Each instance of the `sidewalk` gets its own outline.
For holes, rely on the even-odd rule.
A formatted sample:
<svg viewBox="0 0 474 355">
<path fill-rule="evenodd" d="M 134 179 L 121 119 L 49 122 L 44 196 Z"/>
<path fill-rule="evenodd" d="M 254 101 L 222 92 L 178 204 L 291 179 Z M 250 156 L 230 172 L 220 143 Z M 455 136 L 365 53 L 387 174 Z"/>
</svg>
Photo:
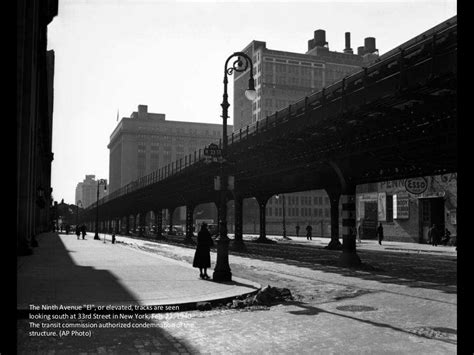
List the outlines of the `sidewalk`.
<svg viewBox="0 0 474 355">
<path fill-rule="evenodd" d="M 26 310 L 30 304 L 81 305 L 85 304 L 100 305 L 122 305 L 126 304 L 143 305 L 179 305 L 184 309 L 195 308 L 197 302 L 209 301 L 213 302 L 255 292 L 261 287 L 257 283 L 234 277 L 232 282 L 220 283 L 200 279 L 198 269 L 194 268 L 188 263 L 124 247 L 119 244 L 111 244 L 110 239 L 104 244 L 102 240 L 93 240 L 93 234 L 89 233 L 86 240 L 78 240 L 75 234 L 62 234 L 49 233 L 38 236 L 39 248 L 35 248 L 35 253 L 30 256 L 18 258 L 17 275 L 17 309 Z M 212 277 L 213 268 L 207 271 Z"/>
<path fill-rule="evenodd" d="M 362 239 L 361 243 L 357 242 L 355 247 L 359 250 L 379 250 L 421 253 L 429 253 L 451 255 L 457 255 L 456 246 L 447 246 L 439 245 L 435 247 L 429 244 L 425 244 L 406 242 L 388 241 L 384 240 L 381 245 L 378 244 L 378 240 L 372 239 Z M 268 235 L 267 238 L 282 243 L 296 244 L 325 247 L 330 243 L 330 237 L 313 237 L 311 241 L 307 240 L 305 236 L 289 236 L 291 240 L 285 240 L 279 235 Z M 259 235 L 255 234 L 247 234 L 242 237 L 246 240 L 258 239 Z M 233 238 L 233 234 L 228 236 Z M 340 238 L 341 244 L 343 240 Z"/>
<path fill-rule="evenodd" d="M 93 329 L 90 337 L 31 337 L 28 333 L 31 329 L 25 319 L 18 322 L 20 354 L 160 354 L 290 354 L 455 354 L 457 349 L 457 313 L 456 256 L 430 253 L 408 253 L 383 249 L 377 243 L 377 250 L 360 250 L 362 260 L 379 267 L 369 271 L 332 266 L 341 252 L 323 249 L 326 239 L 273 244 L 247 243 L 248 253 L 231 253 L 229 259 L 234 281 L 239 277 L 251 280 L 258 285 L 290 288 L 294 301 L 262 309 L 213 309 L 206 312 L 195 311 L 174 313 L 162 326 L 155 319 L 147 322 L 160 327 L 120 329 Z M 106 235 L 107 242 L 92 240 L 89 234 L 89 240 L 78 241 L 75 236 L 62 236 L 56 239 L 61 246 L 64 240 L 67 249 L 52 256 L 45 240 L 39 240 L 40 246 L 32 256 L 19 260 L 24 262 L 36 257 L 54 259 L 65 257 L 78 268 L 91 272 L 104 272 L 122 285 L 125 281 L 117 278 L 117 264 L 124 261 L 137 276 L 137 267 L 144 274 L 149 274 L 149 258 L 161 257 L 167 260 L 173 257 L 179 264 L 184 260 L 190 265 L 194 252 L 194 247 L 175 242 L 182 237 L 171 238 L 167 241 L 157 241 L 118 236 L 119 244 L 110 245 L 110 235 Z M 110 260 L 111 250 L 136 259 L 135 263 L 122 257 Z M 95 269 L 97 250 L 102 249 L 102 270 Z M 90 250 L 81 258 L 80 245 L 90 246 Z M 211 254 L 212 270 L 217 257 L 214 248 Z M 96 286 L 103 288 L 107 278 Z M 213 282 L 197 280 L 206 286 Z M 73 277 L 62 277 L 66 282 Z M 57 289 L 62 281 L 58 278 Z M 41 276 L 41 268 L 36 272 Z"/>
</svg>

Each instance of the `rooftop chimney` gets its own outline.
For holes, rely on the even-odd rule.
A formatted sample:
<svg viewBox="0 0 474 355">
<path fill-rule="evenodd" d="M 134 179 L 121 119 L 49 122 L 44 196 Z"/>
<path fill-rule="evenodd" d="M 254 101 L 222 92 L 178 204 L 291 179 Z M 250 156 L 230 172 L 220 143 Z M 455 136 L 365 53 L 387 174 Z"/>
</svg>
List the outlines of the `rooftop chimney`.
<svg viewBox="0 0 474 355">
<path fill-rule="evenodd" d="M 345 53 L 353 54 L 353 51 L 351 47 L 350 40 L 350 32 L 345 32 L 345 49 L 342 51 Z"/>
<path fill-rule="evenodd" d="M 377 51 L 375 43 L 375 38 L 373 37 L 366 37 L 364 41 L 365 53 L 373 53 Z"/>
<path fill-rule="evenodd" d="M 314 46 L 321 47 L 327 47 L 328 44 L 325 39 L 325 30 L 323 30 L 319 29 L 319 30 L 314 31 Z"/>
</svg>

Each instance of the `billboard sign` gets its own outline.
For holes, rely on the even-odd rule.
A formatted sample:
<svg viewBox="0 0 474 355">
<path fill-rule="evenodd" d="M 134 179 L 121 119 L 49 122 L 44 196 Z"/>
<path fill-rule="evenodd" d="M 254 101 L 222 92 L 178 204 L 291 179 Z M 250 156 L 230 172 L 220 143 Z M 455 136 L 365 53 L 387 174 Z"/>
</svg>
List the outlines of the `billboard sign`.
<svg viewBox="0 0 474 355">
<path fill-rule="evenodd" d="M 406 179 L 405 183 L 405 187 L 407 191 L 413 194 L 417 195 L 421 194 L 427 190 L 428 184 L 427 180 L 423 177 L 418 177 L 416 178 L 412 178 Z"/>
</svg>

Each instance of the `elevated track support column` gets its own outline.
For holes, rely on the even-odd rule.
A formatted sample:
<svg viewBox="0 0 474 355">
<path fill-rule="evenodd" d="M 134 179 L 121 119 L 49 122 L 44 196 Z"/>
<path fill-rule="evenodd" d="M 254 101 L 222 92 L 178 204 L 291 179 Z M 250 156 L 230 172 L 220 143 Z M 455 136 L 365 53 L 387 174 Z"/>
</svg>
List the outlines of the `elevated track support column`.
<svg viewBox="0 0 474 355">
<path fill-rule="evenodd" d="M 346 187 L 341 196 L 342 206 L 342 232 L 343 242 L 342 253 L 339 260 L 339 264 L 342 266 L 357 266 L 361 264 L 361 261 L 356 251 L 356 205 L 355 201 L 356 201 L 355 185 Z"/>
<path fill-rule="evenodd" d="M 125 235 L 130 235 L 130 215 L 127 214 L 126 219 L 126 226 Z"/>
<path fill-rule="evenodd" d="M 169 232 L 171 232 L 173 227 L 173 214 L 175 210 L 175 209 L 173 206 L 172 208 L 168 208 L 169 218 Z"/>
<path fill-rule="evenodd" d="M 120 219 L 118 218 L 117 217 L 114 221 L 114 233 L 115 235 L 119 234 L 120 228 Z"/>
<path fill-rule="evenodd" d="M 137 221 L 139 214 L 134 214 L 133 217 L 133 232 L 136 233 L 137 229 Z"/>
<path fill-rule="evenodd" d="M 339 202 L 341 193 L 340 190 L 334 189 L 326 189 L 330 202 L 330 208 L 331 230 L 331 240 L 329 244 L 324 248 L 331 250 L 342 250 L 342 245 L 339 239 Z"/>
<path fill-rule="evenodd" d="M 155 238 L 158 239 L 164 239 L 164 237 L 162 231 L 163 216 L 161 208 L 157 208 L 155 212 Z"/>
<path fill-rule="evenodd" d="M 193 231 L 193 215 L 195 207 L 195 204 L 187 203 L 186 206 L 186 225 L 185 238 L 184 242 L 187 244 L 194 244 L 193 237 L 194 236 Z"/>
<path fill-rule="evenodd" d="M 243 198 L 241 195 L 235 194 L 234 199 L 234 213 L 235 227 L 234 240 L 231 246 L 233 250 L 238 251 L 246 251 L 247 249 L 243 241 Z"/>
<path fill-rule="evenodd" d="M 138 228 L 139 230 L 138 235 L 140 238 L 144 236 L 143 232 L 144 230 L 146 218 L 146 212 L 140 212 L 138 215 Z"/>
<path fill-rule="evenodd" d="M 260 233 L 259 237 L 256 241 L 256 242 L 263 243 L 268 243 L 272 242 L 266 237 L 266 205 L 271 195 L 259 195 L 261 196 L 256 196 L 256 199 L 258 203 L 259 207 L 259 212 L 260 228 L 259 233 Z"/>
</svg>

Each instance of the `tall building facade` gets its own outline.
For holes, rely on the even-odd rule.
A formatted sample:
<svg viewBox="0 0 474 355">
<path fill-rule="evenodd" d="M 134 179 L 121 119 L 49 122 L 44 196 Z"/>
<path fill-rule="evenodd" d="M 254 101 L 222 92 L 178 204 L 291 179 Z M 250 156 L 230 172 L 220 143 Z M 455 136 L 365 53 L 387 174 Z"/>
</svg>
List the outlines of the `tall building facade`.
<svg viewBox="0 0 474 355">
<path fill-rule="evenodd" d="M 58 13 L 58 0 L 20 0 L 16 2 L 17 8 L 17 35 L 16 116 L 16 215 L 17 251 L 18 255 L 30 255 L 33 251 L 32 247 L 37 246 L 35 235 L 50 229 L 51 223 L 50 207 L 52 202 L 51 173 L 51 166 L 53 158 L 52 147 L 54 60 L 54 52 L 47 49 L 47 26 Z"/>
<path fill-rule="evenodd" d="M 218 142 L 222 135 L 222 124 L 214 124 L 178 121 L 166 121 L 165 114 L 157 113 L 149 113 L 147 105 L 138 105 L 138 111 L 133 112 L 129 117 L 123 117 L 111 135 L 108 147 L 110 152 L 109 169 L 110 193 L 121 187 L 172 162 L 183 158 L 187 155 L 192 154 L 196 151 L 203 148 L 213 142 Z M 228 126 L 228 130 L 232 130 L 233 126 Z"/>
<path fill-rule="evenodd" d="M 246 100 L 244 93 L 248 86 L 249 72 L 234 76 L 234 103 L 233 107 L 234 131 L 242 129 L 296 102 L 313 93 L 318 91 L 374 62 L 379 57 L 374 38 L 370 36 L 364 40 L 364 46 L 359 46 L 356 55 L 351 47 L 349 31 L 345 33 L 345 47 L 343 52 L 330 51 L 324 30 L 315 30 L 313 38 L 308 41 L 308 50 L 304 53 L 298 53 L 269 49 L 263 41 L 253 41 L 242 50 L 253 60 L 255 85 L 257 96 L 253 102 Z M 314 235 L 330 237 L 330 209 L 329 198 L 324 190 L 315 190 L 288 194 L 285 194 L 285 216 L 283 217 L 283 205 L 282 198 L 273 197 L 268 201 L 266 209 L 267 233 L 282 234 L 283 218 L 285 221 L 287 234 L 296 235 L 296 226 L 300 227 L 299 235 L 304 235 L 306 225 L 312 225 Z M 258 233 L 258 205 L 248 198 L 244 203 L 244 233 Z"/>
<path fill-rule="evenodd" d="M 80 200 L 82 208 L 86 208 L 91 205 L 97 201 L 97 188 L 98 180 L 95 179 L 95 175 L 86 175 L 84 181 L 78 183 L 76 189 L 75 196 L 75 200 L 76 206 Z M 99 199 L 107 195 L 109 190 L 107 185 L 102 184 L 99 187 Z M 107 179 L 105 179 L 106 183 L 107 184 Z"/>
<path fill-rule="evenodd" d="M 108 147 L 110 152 L 109 169 L 110 193 L 119 188 L 172 162 L 182 159 L 186 156 L 206 147 L 211 143 L 217 143 L 222 136 L 222 124 L 215 124 L 166 120 L 165 114 L 148 112 L 148 107 L 144 105 L 138 105 L 138 111 L 133 112 L 129 117 L 123 117 L 111 135 Z M 201 206 L 196 210 L 206 218 L 215 218 L 215 210 Z M 185 219 L 184 208 L 180 208 L 176 213 L 178 217 L 177 223 Z M 232 132 L 233 126 L 228 125 L 228 130 Z"/>
<path fill-rule="evenodd" d="M 366 38 L 364 46 L 358 48 L 356 55 L 350 47 L 350 33 L 346 31 L 346 47 L 343 52 L 330 51 L 325 36 L 325 30 L 315 30 L 314 38 L 308 41 L 308 49 L 306 53 L 297 53 L 268 49 L 265 42 L 259 41 L 253 41 L 242 50 L 253 60 L 255 85 L 258 97 L 251 103 L 245 98 L 244 93 L 248 86 L 249 72 L 234 76 L 234 103 L 233 107 L 234 131 L 245 127 L 274 113 L 335 82 L 371 63 L 378 58 L 378 51 L 375 47 L 375 38 L 371 37 Z"/>
</svg>

